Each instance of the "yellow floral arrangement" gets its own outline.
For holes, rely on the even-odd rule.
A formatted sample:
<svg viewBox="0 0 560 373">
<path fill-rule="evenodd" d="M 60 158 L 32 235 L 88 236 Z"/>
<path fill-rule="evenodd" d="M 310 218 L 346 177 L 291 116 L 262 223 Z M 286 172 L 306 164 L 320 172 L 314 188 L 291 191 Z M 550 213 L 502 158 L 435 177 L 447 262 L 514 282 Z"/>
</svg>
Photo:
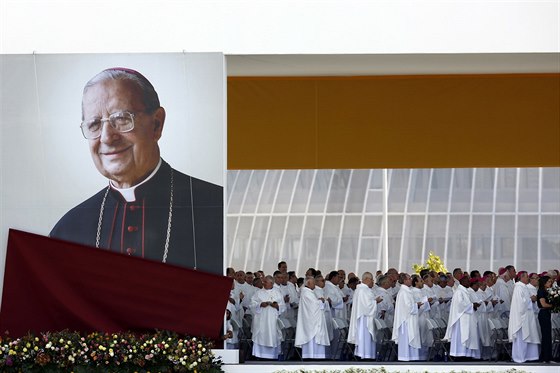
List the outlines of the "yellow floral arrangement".
<svg viewBox="0 0 560 373">
<path fill-rule="evenodd" d="M 413 264 L 413 269 L 416 273 L 420 273 L 424 269 L 428 269 L 431 271 L 447 273 L 448 271 L 444 265 L 440 257 L 435 254 L 434 252 L 430 251 L 426 262 L 424 265 L 418 264 Z"/>
</svg>

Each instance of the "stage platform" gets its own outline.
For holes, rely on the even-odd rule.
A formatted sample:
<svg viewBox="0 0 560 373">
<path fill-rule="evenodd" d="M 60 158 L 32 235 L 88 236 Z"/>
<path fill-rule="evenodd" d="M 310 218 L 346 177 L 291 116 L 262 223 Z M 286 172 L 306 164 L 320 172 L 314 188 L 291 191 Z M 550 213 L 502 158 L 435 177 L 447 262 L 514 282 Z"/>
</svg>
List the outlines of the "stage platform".
<svg viewBox="0 0 560 373">
<path fill-rule="evenodd" d="M 419 372 L 427 372 L 431 373 L 440 372 L 510 372 L 514 369 L 520 372 L 543 373 L 560 373 L 560 364 L 552 364 L 530 363 L 522 364 L 499 362 L 481 362 L 463 363 L 459 364 L 450 362 L 446 363 L 441 363 L 437 362 L 432 364 L 422 363 L 413 364 L 404 362 L 374 363 L 370 362 L 357 362 L 351 363 L 347 362 L 325 361 L 320 363 L 316 362 L 301 363 L 301 362 L 291 362 L 272 361 L 266 363 L 262 361 L 252 361 L 241 364 L 225 364 L 222 369 L 227 373 L 270 373 L 283 371 L 288 372 L 301 373 L 309 371 L 323 372 L 336 371 L 343 371 L 350 368 L 361 369 L 379 369 L 383 368 L 388 372 L 407 372 L 412 373 Z"/>
</svg>

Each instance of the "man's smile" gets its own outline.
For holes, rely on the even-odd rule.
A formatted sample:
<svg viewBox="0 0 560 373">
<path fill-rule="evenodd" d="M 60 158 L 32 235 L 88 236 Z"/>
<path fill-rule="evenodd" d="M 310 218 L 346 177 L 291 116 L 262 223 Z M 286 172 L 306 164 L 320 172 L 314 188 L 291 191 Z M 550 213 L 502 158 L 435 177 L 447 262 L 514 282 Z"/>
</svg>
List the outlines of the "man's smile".
<svg viewBox="0 0 560 373">
<path fill-rule="evenodd" d="M 121 149 L 112 150 L 108 151 L 100 151 L 99 154 L 101 155 L 108 156 L 117 155 L 123 153 L 132 148 L 132 145 L 129 146 Z"/>
</svg>

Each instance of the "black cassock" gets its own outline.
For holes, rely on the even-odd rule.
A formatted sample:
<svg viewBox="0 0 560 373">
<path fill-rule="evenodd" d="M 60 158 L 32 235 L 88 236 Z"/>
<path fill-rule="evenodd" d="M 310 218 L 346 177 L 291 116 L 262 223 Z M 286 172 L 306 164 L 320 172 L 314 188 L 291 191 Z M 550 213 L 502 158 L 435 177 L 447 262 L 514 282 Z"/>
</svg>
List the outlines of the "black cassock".
<svg viewBox="0 0 560 373">
<path fill-rule="evenodd" d="M 173 172 L 173 201 L 167 263 L 222 274 L 223 268 L 223 188 L 219 186 L 191 177 L 171 168 L 166 162 L 162 161 L 160 168 L 152 178 L 135 189 L 136 202 L 127 202 L 119 192 L 110 188 L 105 203 L 100 234 L 99 247 L 126 254 L 159 261 L 163 259 L 168 226 L 171 191 L 171 172 Z M 107 188 L 105 188 L 64 215 L 50 232 L 50 237 L 95 247 L 101 206 Z"/>
</svg>

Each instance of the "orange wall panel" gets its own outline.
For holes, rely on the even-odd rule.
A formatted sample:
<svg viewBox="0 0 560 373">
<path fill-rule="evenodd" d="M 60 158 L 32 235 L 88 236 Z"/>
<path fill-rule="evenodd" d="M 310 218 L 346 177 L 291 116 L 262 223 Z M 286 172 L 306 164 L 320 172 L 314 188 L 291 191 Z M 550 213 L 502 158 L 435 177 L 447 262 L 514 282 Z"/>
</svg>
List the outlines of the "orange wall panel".
<svg viewBox="0 0 560 373">
<path fill-rule="evenodd" d="M 359 77 L 269 78 L 228 78 L 228 169 L 356 168 L 500 167 L 560 166 L 560 74 L 517 74 L 513 75 L 459 75 Z"/>
</svg>

